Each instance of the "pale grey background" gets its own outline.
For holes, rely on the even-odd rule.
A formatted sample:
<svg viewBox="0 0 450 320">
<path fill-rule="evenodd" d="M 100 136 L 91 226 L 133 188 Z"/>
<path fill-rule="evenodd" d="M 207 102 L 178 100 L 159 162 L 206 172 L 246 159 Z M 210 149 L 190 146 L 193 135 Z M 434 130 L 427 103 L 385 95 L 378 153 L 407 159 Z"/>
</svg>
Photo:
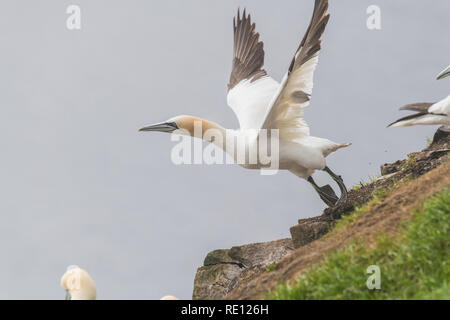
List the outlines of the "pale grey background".
<svg viewBox="0 0 450 320">
<path fill-rule="evenodd" d="M 0 7 L 0 194 L 0 299 L 62 299 L 65 295 L 58 281 L 69 264 L 77 264 L 87 269 L 96 281 L 100 299 L 158 299 L 167 293 L 190 299 L 195 271 L 210 250 L 289 236 L 289 228 L 300 218 L 319 215 L 324 206 L 308 183 L 288 173 L 266 176 L 234 166 L 174 166 L 170 160 L 171 141 L 169 135 L 137 133 L 139 127 L 180 114 L 198 115 L 234 128 L 238 122 L 226 103 L 226 87 L 231 64 L 232 42 L 232 18 L 239 5 L 251 12 L 266 48 L 266 69 L 278 80 L 282 77 L 310 19 L 313 1 L 139 1 L 121 0 L 33 1 L 3 0 Z M 343 176 L 349 188 L 370 175 L 378 175 L 380 164 L 398 159 L 425 146 L 427 137 L 432 137 L 436 127 L 419 127 L 404 129 L 386 129 L 386 124 L 402 115 L 396 108 L 407 103 L 440 99 L 448 95 L 449 81 L 434 81 L 436 74 L 450 63 L 449 1 L 374 0 L 338 0 L 330 3 L 331 20 L 326 31 L 311 105 L 305 114 L 313 134 L 354 145 L 329 157 L 328 165 Z M 66 6 L 77 3 L 82 8 L 82 31 L 66 30 Z M 382 31 L 369 31 L 366 27 L 366 7 L 376 3 L 382 8 Z"/>
</svg>

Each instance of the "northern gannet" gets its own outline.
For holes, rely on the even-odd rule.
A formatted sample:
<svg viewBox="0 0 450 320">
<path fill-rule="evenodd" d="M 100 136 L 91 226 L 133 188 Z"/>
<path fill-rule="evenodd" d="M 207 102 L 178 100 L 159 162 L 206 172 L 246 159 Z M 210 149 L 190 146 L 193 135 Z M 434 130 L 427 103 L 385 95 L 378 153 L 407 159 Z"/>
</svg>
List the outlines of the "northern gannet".
<svg viewBox="0 0 450 320">
<path fill-rule="evenodd" d="M 64 274 L 61 279 L 61 285 L 66 291 L 66 300 L 96 300 L 96 287 L 94 281 L 86 271 L 82 269 L 77 266 L 69 266 Z"/>
<path fill-rule="evenodd" d="M 445 126 L 450 126 L 450 95 L 438 102 L 426 102 L 409 104 L 400 108 L 400 110 L 405 110 L 416 111 L 417 113 L 401 118 L 391 124 L 387 127 L 404 127 L 416 125 L 442 125 L 441 130 L 448 131 L 450 130 Z M 437 80 L 450 76 L 450 66 L 445 69 L 437 76 Z"/>
<path fill-rule="evenodd" d="M 163 296 L 160 300 L 180 300 L 176 297 L 171 295 L 165 295 L 167 296 Z"/>
<path fill-rule="evenodd" d="M 287 170 L 311 183 L 323 201 L 329 206 L 345 202 L 347 198 L 347 190 L 341 177 L 332 172 L 327 166 L 325 159 L 331 153 L 350 144 L 339 144 L 326 139 L 310 136 L 309 126 L 303 118 L 303 109 L 308 106 L 313 86 L 313 76 L 318 60 L 318 54 L 321 47 L 321 37 L 329 20 L 328 7 L 328 0 L 315 0 L 314 11 L 308 28 L 290 64 L 288 71 L 280 84 L 268 75 L 263 68 L 264 60 L 263 42 L 259 40 L 259 34 L 255 30 L 255 25 L 244 10 L 241 18 L 239 10 L 233 21 L 234 33 L 234 53 L 232 63 L 232 69 L 228 86 L 227 102 L 237 116 L 240 126 L 239 130 L 226 129 L 216 123 L 196 117 L 184 115 L 174 117 L 164 122 L 144 127 L 138 131 L 157 131 L 171 133 L 181 128 L 184 134 L 194 136 L 194 123 L 200 123 L 204 133 L 209 129 L 216 130 L 225 136 L 229 134 L 239 137 L 255 129 L 259 132 L 246 142 L 246 149 L 250 149 L 260 140 L 262 129 L 279 129 L 279 169 Z M 339 199 L 329 185 L 319 187 L 311 177 L 316 170 L 325 170 L 340 187 L 341 195 Z M 235 157 L 236 153 L 229 150 L 227 146 L 201 136 L 204 140 L 214 143 Z M 260 169 L 264 167 L 258 162 L 257 164 L 239 163 L 243 167 L 251 169 Z"/>
<path fill-rule="evenodd" d="M 87 272 L 76 265 L 72 265 L 67 268 L 67 270 L 62 277 L 60 282 L 62 287 L 66 290 L 66 300 L 96 300 L 96 286 L 93 280 Z M 179 300 L 177 297 L 170 295 L 166 295 L 159 300 Z"/>
</svg>

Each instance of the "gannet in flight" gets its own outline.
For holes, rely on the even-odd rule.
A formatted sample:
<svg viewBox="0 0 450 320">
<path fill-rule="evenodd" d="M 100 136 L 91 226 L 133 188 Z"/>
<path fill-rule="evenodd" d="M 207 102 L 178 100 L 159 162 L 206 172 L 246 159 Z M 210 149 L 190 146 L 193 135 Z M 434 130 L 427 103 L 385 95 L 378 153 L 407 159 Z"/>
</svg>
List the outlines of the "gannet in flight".
<svg viewBox="0 0 450 320">
<path fill-rule="evenodd" d="M 86 271 L 82 269 L 77 266 L 69 266 L 66 272 L 61 279 L 61 285 L 66 291 L 66 300 L 96 300 L 96 287 L 94 281 Z"/>
<path fill-rule="evenodd" d="M 390 124 L 388 127 L 403 127 L 417 125 L 442 125 L 441 130 L 449 131 L 449 129 L 444 127 L 450 126 L 450 95 L 440 101 L 435 103 L 429 102 L 415 103 L 406 105 L 400 108 L 400 110 L 405 110 L 416 111 L 416 113 L 402 118 Z M 437 78 L 439 80 L 444 78 L 450 76 L 450 65 L 438 75 Z"/>
<path fill-rule="evenodd" d="M 234 53 L 232 63 L 232 69 L 228 86 L 227 102 L 237 116 L 240 126 L 240 130 L 228 130 L 213 122 L 196 117 L 183 115 L 172 118 L 164 122 L 144 127 L 139 131 L 157 131 L 170 133 L 182 128 L 185 133 L 194 136 L 194 123 L 200 123 L 204 132 L 209 129 L 215 129 L 225 136 L 230 133 L 238 138 L 250 130 L 268 129 L 279 129 L 279 169 L 287 170 L 311 183 L 323 201 L 329 206 L 345 202 L 347 198 L 347 190 L 341 177 L 332 172 L 327 166 L 325 159 L 329 154 L 349 145 L 336 143 L 326 139 L 310 136 L 309 127 L 303 118 L 303 109 L 308 106 L 313 86 L 313 76 L 318 60 L 318 54 L 321 47 L 321 38 L 329 19 L 327 0 L 315 0 L 314 11 L 308 28 L 290 64 L 288 71 L 280 84 L 267 74 L 263 68 L 264 60 L 263 42 L 259 40 L 259 34 L 255 30 L 255 25 L 243 10 L 242 18 L 239 11 L 233 21 L 234 33 Z M 340 187 L 341 195 L 339 200 L 329 185 L 318 187 L 311 175 L 317 170 L 325 170 Z M 258 142 L 262 131 L 258 132 L 246 145 L 247 149 Z M 264 167 L 260 164 L 238 163 L 243 167 L 251 169 L 260 169 Z M 235 153 L 213 140 L 208 140 L 235 157 Z"/>
</svg>

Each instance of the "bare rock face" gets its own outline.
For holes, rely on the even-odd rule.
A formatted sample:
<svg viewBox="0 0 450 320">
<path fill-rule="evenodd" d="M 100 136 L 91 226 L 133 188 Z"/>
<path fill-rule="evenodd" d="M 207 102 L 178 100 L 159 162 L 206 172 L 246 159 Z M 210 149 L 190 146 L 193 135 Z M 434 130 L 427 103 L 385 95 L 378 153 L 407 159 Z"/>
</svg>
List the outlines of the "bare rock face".
<svg viewBox="0 0 450 320">
<path fill-rule="evenodd" d="M 361 192 L 357 193 L 350 191 L 348 197 L 349 201 L 338 206 L 326 208 L 322 215 L 315 217 L 298 220 L 298 224 L 291 227 L 290 230 L 294 248 L 298 248 L 308 244 L 324 236 L 331 228 L 334 223 L 343 215 L 353 211 L 356 205 L 366 202 L 370 195 L 370 190 L 366 193 Z"/>
<path fill-rule="evenodd" d="M 298 224 L 290 228 L 291 235 L 293 242 L 294 247 L 297 248 L 305 245 L 321 237 L 328 232 L 329 228 L 329 224 L 324 221 L 315 221 L 311 219 L 299 219 Z"/>
<path fill-rule="evenodd" d="M 254 269 L 260 269 L 266 266 L 277 262 L 293 250 L 292 239 L 282 239 L 275 241 L 238 246 L 227 249 L 214 250 L 207 255 L 204 261 L 204 265 L 197 270 L 194 282 L 193 300 L 223 299 L 229 292 L 239 284 L 239 280 Z"/>
<path fill-rule="evenodd" d="M 443 162 L 447 160 L 450 154 L 450 133 L 442 128 L 437 131 L 431 144 L 422 151 L 409 154 L 407 159 L 385 164 L 381 166 L 381 172 L 382 176 L 373 183 L 361 187 L 357 190 L 353 190 L 349 191 L 347 203 L 326 209 L 322 215 L 316 217 L 305 219 L 300 219 L 297 225 L 290 228 L 293 244 L 296 249 L 320 238 L 328 232 L 332 226 L 341 216 L 353 211 L 355 206 L 364 204 L 371 199 L 373 191 L 378 188 L 391 185 L 393 180 L 399 180 L 407 176 L 417 177 L 433 169 Z"/>
<path fill-rule="evenodd" d="M 404 165 L 404 160 L 397 160 L 396 162 L 392 163 L 388 163 L 381 165 L 381 174 L 383 175 L 387 175 L 395 173 L 401 170 L 403 165 Z"/>
</svg>

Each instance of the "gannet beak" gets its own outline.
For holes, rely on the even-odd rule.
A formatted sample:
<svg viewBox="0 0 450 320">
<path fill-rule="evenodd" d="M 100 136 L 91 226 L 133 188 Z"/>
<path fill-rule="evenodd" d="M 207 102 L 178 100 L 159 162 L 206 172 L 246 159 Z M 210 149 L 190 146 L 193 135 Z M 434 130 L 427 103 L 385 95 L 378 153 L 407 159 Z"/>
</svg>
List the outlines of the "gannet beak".
<svg viewBox="0 0 450 320">
<path fill-rule="evenodd" d="M 66 293 L 65 300 L 71 300 L 71 295 L 69 291 L 70 290 L 66 290 Z"/>
<path fill-rule="evenodd" d="M 156 124 L 144 127 L 138 130 L 141 131 L 153 131 L 166 132 L 170 133 L 178 129 L 179 129 L 176 123 L 174 122 L 165 122 L 157 124 Z"/>
<path fill-rule="evenodd" d="M 450 66 L 448 67 L 444 70 L 437 76 L 437 80 L 439 80 L 444 78 L 450 76 Z"/>
</svg>

